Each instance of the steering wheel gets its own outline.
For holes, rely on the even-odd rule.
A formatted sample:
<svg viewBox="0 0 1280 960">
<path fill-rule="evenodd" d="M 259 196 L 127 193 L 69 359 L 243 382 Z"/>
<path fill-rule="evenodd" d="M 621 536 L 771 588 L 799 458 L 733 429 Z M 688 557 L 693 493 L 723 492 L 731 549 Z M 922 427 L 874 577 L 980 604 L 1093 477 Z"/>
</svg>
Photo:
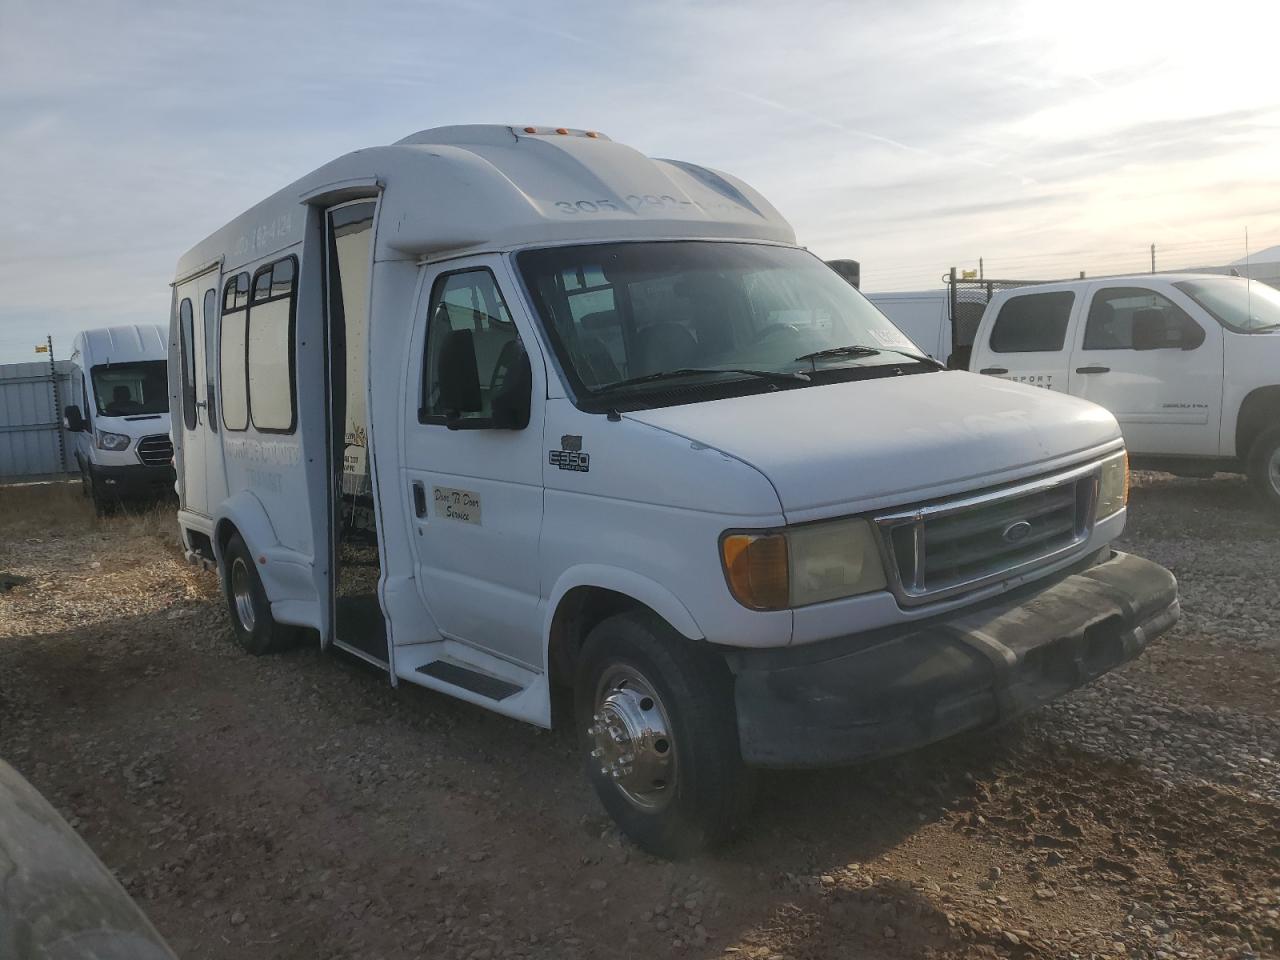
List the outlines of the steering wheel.
<svg viewBox="0 0 1280 960">
<path fill-rule="evenodd" d="M 767 325 L 757 333 L 756 342 L 760 342 L 776 336 L 784 331 L 791 334 L 799 335 L 801 331 L 796 325 L 790 323 L 778 322 Z"/>
</svg>

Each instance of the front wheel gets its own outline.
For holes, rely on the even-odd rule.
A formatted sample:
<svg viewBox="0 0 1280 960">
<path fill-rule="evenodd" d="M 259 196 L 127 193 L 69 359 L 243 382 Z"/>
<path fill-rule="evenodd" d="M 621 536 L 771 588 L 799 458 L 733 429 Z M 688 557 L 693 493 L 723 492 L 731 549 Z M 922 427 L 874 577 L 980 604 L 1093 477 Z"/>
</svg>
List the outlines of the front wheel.
<svg viewBox="0 0 1280 960">
<path fill-rule="evenodd" d="M 251 554 L 238 532 L 229 538 L 222 560 L 222 580 L 236 642 L 245 650 L 255 656 L 276 652 L 290 645 L 295 633 L 293 628 L 277 623 L 272 616 L 270 606 Z"/>
<path fill-rule="evenodd" d="M 588 776 L 606 809 L 627 836 L 648 852 L 666 858 L 684 857 L 724 841 L 738 829 L 750 808 L 754 779 L 742 762 L 738 743 L 731 676 L 722 659 L 678 634 L 652 613 L 629 612 L 606 619 L 591 631 L 581 653 L 575 687 L 575 714 Z"/>
<path fill-rule="evenodd" d="M 1249 456 L 1249 477 L 1263 500 L 1275 511 L 1280 512 L 1280 426 L 1265 431 L 1255 442 Z"/>
</svg>

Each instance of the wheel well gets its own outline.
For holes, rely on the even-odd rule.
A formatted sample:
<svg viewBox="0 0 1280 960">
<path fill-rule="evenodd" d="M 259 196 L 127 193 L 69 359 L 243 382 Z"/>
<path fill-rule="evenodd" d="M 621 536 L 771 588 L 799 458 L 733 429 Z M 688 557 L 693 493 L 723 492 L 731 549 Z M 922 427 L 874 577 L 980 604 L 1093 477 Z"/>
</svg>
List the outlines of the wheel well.
<svg viewBox="0 0 1280 960">
<path fill-rule="evenodd" d="M 1236 454 L 1239 459 L 1244 460 L 1249 457 L 1254 441 L 1267 427 L 1280 421 L 1280 385 L 1259 388 L 1249 394 L 1242 403 L 1236 429 Z"/>
<path fill-rule="evenodd" d="M 548 658 L 551 683 L 557 686 L 572 686 L 578 654 L 587 636 L 596 625 L 611 616 L 629 610 L 648 610 L 648 606 L 623 593 L 594 586 L 579 586 L 568 591 L 560 601 L 551 625 Z"/>
<path fill-rule="evenodd" d="M 215 539 L 218 547 L 217 554 L 219 558 L 225 556 L 226 551 L 230 538 L 239 532 L 230 520 L 225 519 L 219 522 L 215 530 Z"/>
</svg>

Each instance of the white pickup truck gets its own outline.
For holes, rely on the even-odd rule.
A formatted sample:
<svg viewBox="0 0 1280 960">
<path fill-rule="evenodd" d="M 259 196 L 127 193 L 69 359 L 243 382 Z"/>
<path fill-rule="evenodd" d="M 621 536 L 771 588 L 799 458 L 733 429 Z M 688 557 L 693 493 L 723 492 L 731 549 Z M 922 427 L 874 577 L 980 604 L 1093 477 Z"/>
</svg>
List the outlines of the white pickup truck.
<svg viewBox="0 0 1280 960">
<path fill-rule="evenodd" d="M 1188 274 L 1163 274 L 1071 281 L 1008 290 L 995 295 L 985 311 L 975 340 L 970 370 L 1077 396 L 1105 407 L 1119 420 L 1134 466 L 1205 477 L 1218 470 L 1246 472 L 1269 505 L 1280 511 L 1280 290 L 1236 277 Z"/>
</svg>

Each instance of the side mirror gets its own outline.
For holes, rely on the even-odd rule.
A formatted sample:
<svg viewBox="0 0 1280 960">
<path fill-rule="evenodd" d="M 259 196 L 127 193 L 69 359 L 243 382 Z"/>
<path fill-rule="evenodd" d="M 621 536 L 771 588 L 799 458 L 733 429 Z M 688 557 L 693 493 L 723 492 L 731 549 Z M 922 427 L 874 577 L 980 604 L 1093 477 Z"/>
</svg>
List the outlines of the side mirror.
<svg viewBox="0 0 1280 960">
<path fill-rule="evenodd" d="M 65 407 L 63 421 L 64 426 L 68 431 L 75 432 L 82 432 L 86 430 L 87 426 L 84 420 L 82 413 L 77 405 L 72 404 Z"/>
<path fill-rule="evenodd" d="M 438 364 L 439 405 L 445 412 L 450 421 L 460 421 L 464 413 L 478 413 L 483 409 L 473 332 L 465 329 L 450 332 L 441 346 Z"/>
<path fill-rule="evenodd" d="M 498 362 L 498 370 L 502 372 L 502 378 L 491 399 L 491 411 L 492 423 L 495 428 L 510 430 L 523 430 L 528 426 L 531 411 L 532 377 L 531 364 L 527 353 L 519 340 L 511 340 L 504 348 Z"/>
</svg>

